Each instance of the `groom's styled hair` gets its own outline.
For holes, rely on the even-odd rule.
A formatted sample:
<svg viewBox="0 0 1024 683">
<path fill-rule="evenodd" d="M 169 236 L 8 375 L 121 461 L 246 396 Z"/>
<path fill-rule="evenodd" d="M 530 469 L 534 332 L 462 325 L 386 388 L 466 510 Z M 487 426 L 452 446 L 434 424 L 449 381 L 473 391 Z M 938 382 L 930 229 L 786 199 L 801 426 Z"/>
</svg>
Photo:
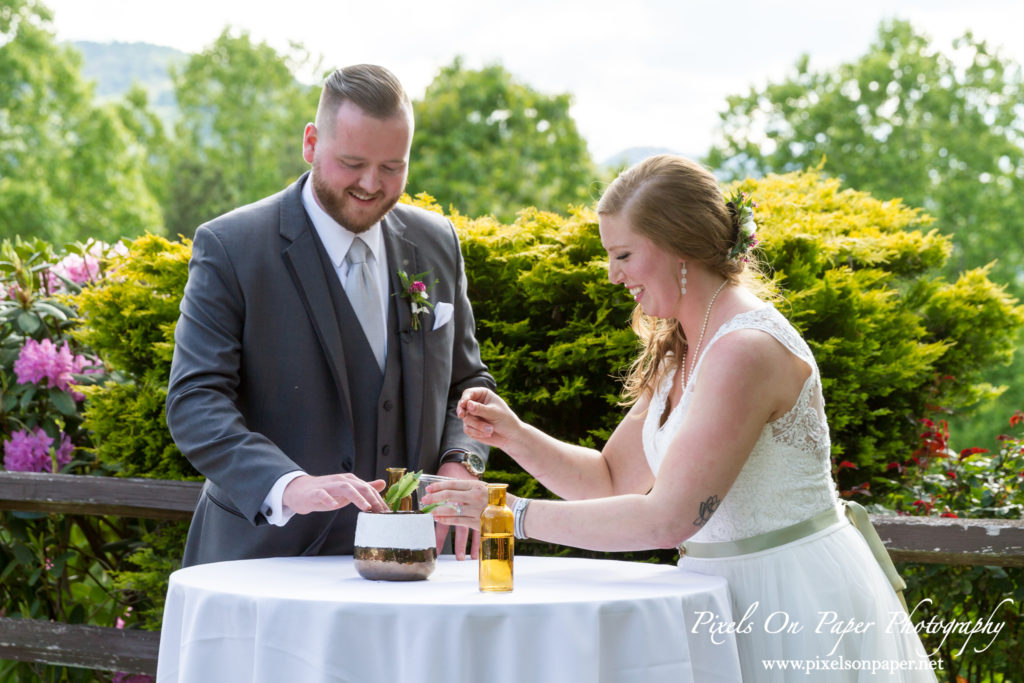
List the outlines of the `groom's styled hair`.
<svg viewBox="0 0 1024 683">
<path fill-rule="evenodd" d="M 316 123 L 318 129 L 329 130 L 339 107 L 346 101 L 351 101 L 370 116 L 379 119 L 386 119 L 398 115 L 406 114 L 412 119 L 412 107 L 411 102 L 401 83 L 393 73 L 384 67 L 368 64 L 359 64 L 335 70 L 326 80 L 322 90 L 317 112 Z"/>
</svg>

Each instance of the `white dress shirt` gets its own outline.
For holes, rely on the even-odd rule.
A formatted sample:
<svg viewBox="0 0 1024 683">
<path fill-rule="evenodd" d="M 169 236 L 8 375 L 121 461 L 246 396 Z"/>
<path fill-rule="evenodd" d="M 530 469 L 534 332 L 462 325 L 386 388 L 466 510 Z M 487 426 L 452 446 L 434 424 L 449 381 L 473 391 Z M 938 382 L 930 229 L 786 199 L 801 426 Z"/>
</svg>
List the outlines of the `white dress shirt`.
<svg viewBox="0 0 1024 683">
<path fill-rule="evenodd" d="M 343 288 L 347 278 L 349 265 L 344 258 L 357 235 L 340 224 L 327 214 L 315 199 L 310 175 L 302 188 L 302 202 L 337 274 Z M 388 298 L 389 286 L 387 260 L 381 225 L 378 221 L 366 231 L 358 235 L 368 246 L 373 256 L 368 265 L 375 273 L 381 298 L 379 303 L 383 324 L 382 329 L 387 329 Z M 285 488 L 294 479 L 305 474 L 301 469 L 285 474 L 276 481 L 263 503 L 262 510 L 269 523 L 282 527 L 294 516 L 294 511 L 284 506 L 282 501 Z M 385 337 L 385 359 L 387 350 Z"/>
</svg>

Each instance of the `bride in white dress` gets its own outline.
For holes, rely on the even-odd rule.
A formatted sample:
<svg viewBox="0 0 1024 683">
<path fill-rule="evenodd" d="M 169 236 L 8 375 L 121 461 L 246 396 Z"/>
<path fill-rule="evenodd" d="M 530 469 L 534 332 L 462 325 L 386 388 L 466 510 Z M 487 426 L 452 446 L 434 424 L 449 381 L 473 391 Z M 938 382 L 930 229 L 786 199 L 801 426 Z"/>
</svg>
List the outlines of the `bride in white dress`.
<svg viewBox="0 0 1024 683">
<path fill-rule="evenodd" d="M 935 681 L 933 670 L 893 585 L 902 587 L 883 550 L 867 544 L 874 532 L 849 522 L 831 476 L 829 435 L 818 369 L 809 348 L 783 315 L 756 295 L 763 291 L 749 261 L 749 248 L 755 243 L 751 201 L 742 195 L 726 202 L 713 175 L 698 165 L 680 157 L 663 155 L 643 161 L 622 174 L 608 188 L 598 206 L 602 243 L 609 254 L 609 280 L 626 286 L 638 305 L 633 324 L 645 346 L 625 384 L 632 407 L 601 452 L 561 442 L 520 421 L 497 395 L 485 389 L 468 389 L 459 407 L 467 435 L 504 451 L 564 501 L 511 498 L 518 536 L 596 550 L 619 551 L 680 547 L 682 568 L 727 578 L 744 681 Z M 458 518 L 445 506 L 434 511 L 439 521 L 475 527 L 487 499 L 482 483 L 459 481 L 431 485 L 426 502 L 447 500 L 460 505 Z"/>
</svg>

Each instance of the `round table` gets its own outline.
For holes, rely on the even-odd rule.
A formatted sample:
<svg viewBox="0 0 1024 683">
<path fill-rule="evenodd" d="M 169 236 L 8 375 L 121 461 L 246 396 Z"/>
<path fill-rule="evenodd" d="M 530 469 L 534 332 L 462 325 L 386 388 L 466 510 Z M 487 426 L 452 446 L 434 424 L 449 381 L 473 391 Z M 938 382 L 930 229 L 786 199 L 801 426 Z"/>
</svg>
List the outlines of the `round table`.
<svg viewBox="0 0 1024 683">
<path fill-rule="evenodd" d="M 157 676 L 158 683 L 212 681 L 391 683 L 587 683 L 731 682 L 740 680 L 735 640 L 728 634 L 711 642 L 706 633 L 692 633 L 699 612 L 709 611 L 726 620 L 732 619 L 725 579 L 685 572 L 673 566 L 605 560 L 519 556 L 515 560 L 515 590 L 510 593 L 480 593 L 477 586 L 477 562 L 443 555 L 429 580 L 414 582 L 365 581 L 356 573 L 350 556 L 246 560 L 193 566 L 171 574 L 163 621 Z"/>
</svg>

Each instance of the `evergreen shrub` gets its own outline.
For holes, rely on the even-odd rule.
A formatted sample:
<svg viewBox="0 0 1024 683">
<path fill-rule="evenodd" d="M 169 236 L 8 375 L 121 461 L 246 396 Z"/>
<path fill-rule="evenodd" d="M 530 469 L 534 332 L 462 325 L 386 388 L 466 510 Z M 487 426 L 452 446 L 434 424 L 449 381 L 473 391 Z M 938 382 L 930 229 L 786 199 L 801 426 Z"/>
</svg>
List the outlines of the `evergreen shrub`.
<svg viewBox="0 0 1024 683">
<path fill-rule="evenodd" d="M 136 239 L 128 245 L 129 253 L 111 264 L 110 276 L 84 289 L 71 299 L 83 320 L 74 333 L 75 338 L 98 353 L 115 372 L 105 383 L 85 389 L 88 399 L 84 425 L 95 437 L 96 458 L 122 476 L 173 479 L 197 479 L 201 478 L 176 448 L 166 427 L 164 404 L 173 348 L 173 336 L 181 296 L 187 279 L 191 245 L 189 241 L 175 242 L 150 234 Z"/>
</svg>

